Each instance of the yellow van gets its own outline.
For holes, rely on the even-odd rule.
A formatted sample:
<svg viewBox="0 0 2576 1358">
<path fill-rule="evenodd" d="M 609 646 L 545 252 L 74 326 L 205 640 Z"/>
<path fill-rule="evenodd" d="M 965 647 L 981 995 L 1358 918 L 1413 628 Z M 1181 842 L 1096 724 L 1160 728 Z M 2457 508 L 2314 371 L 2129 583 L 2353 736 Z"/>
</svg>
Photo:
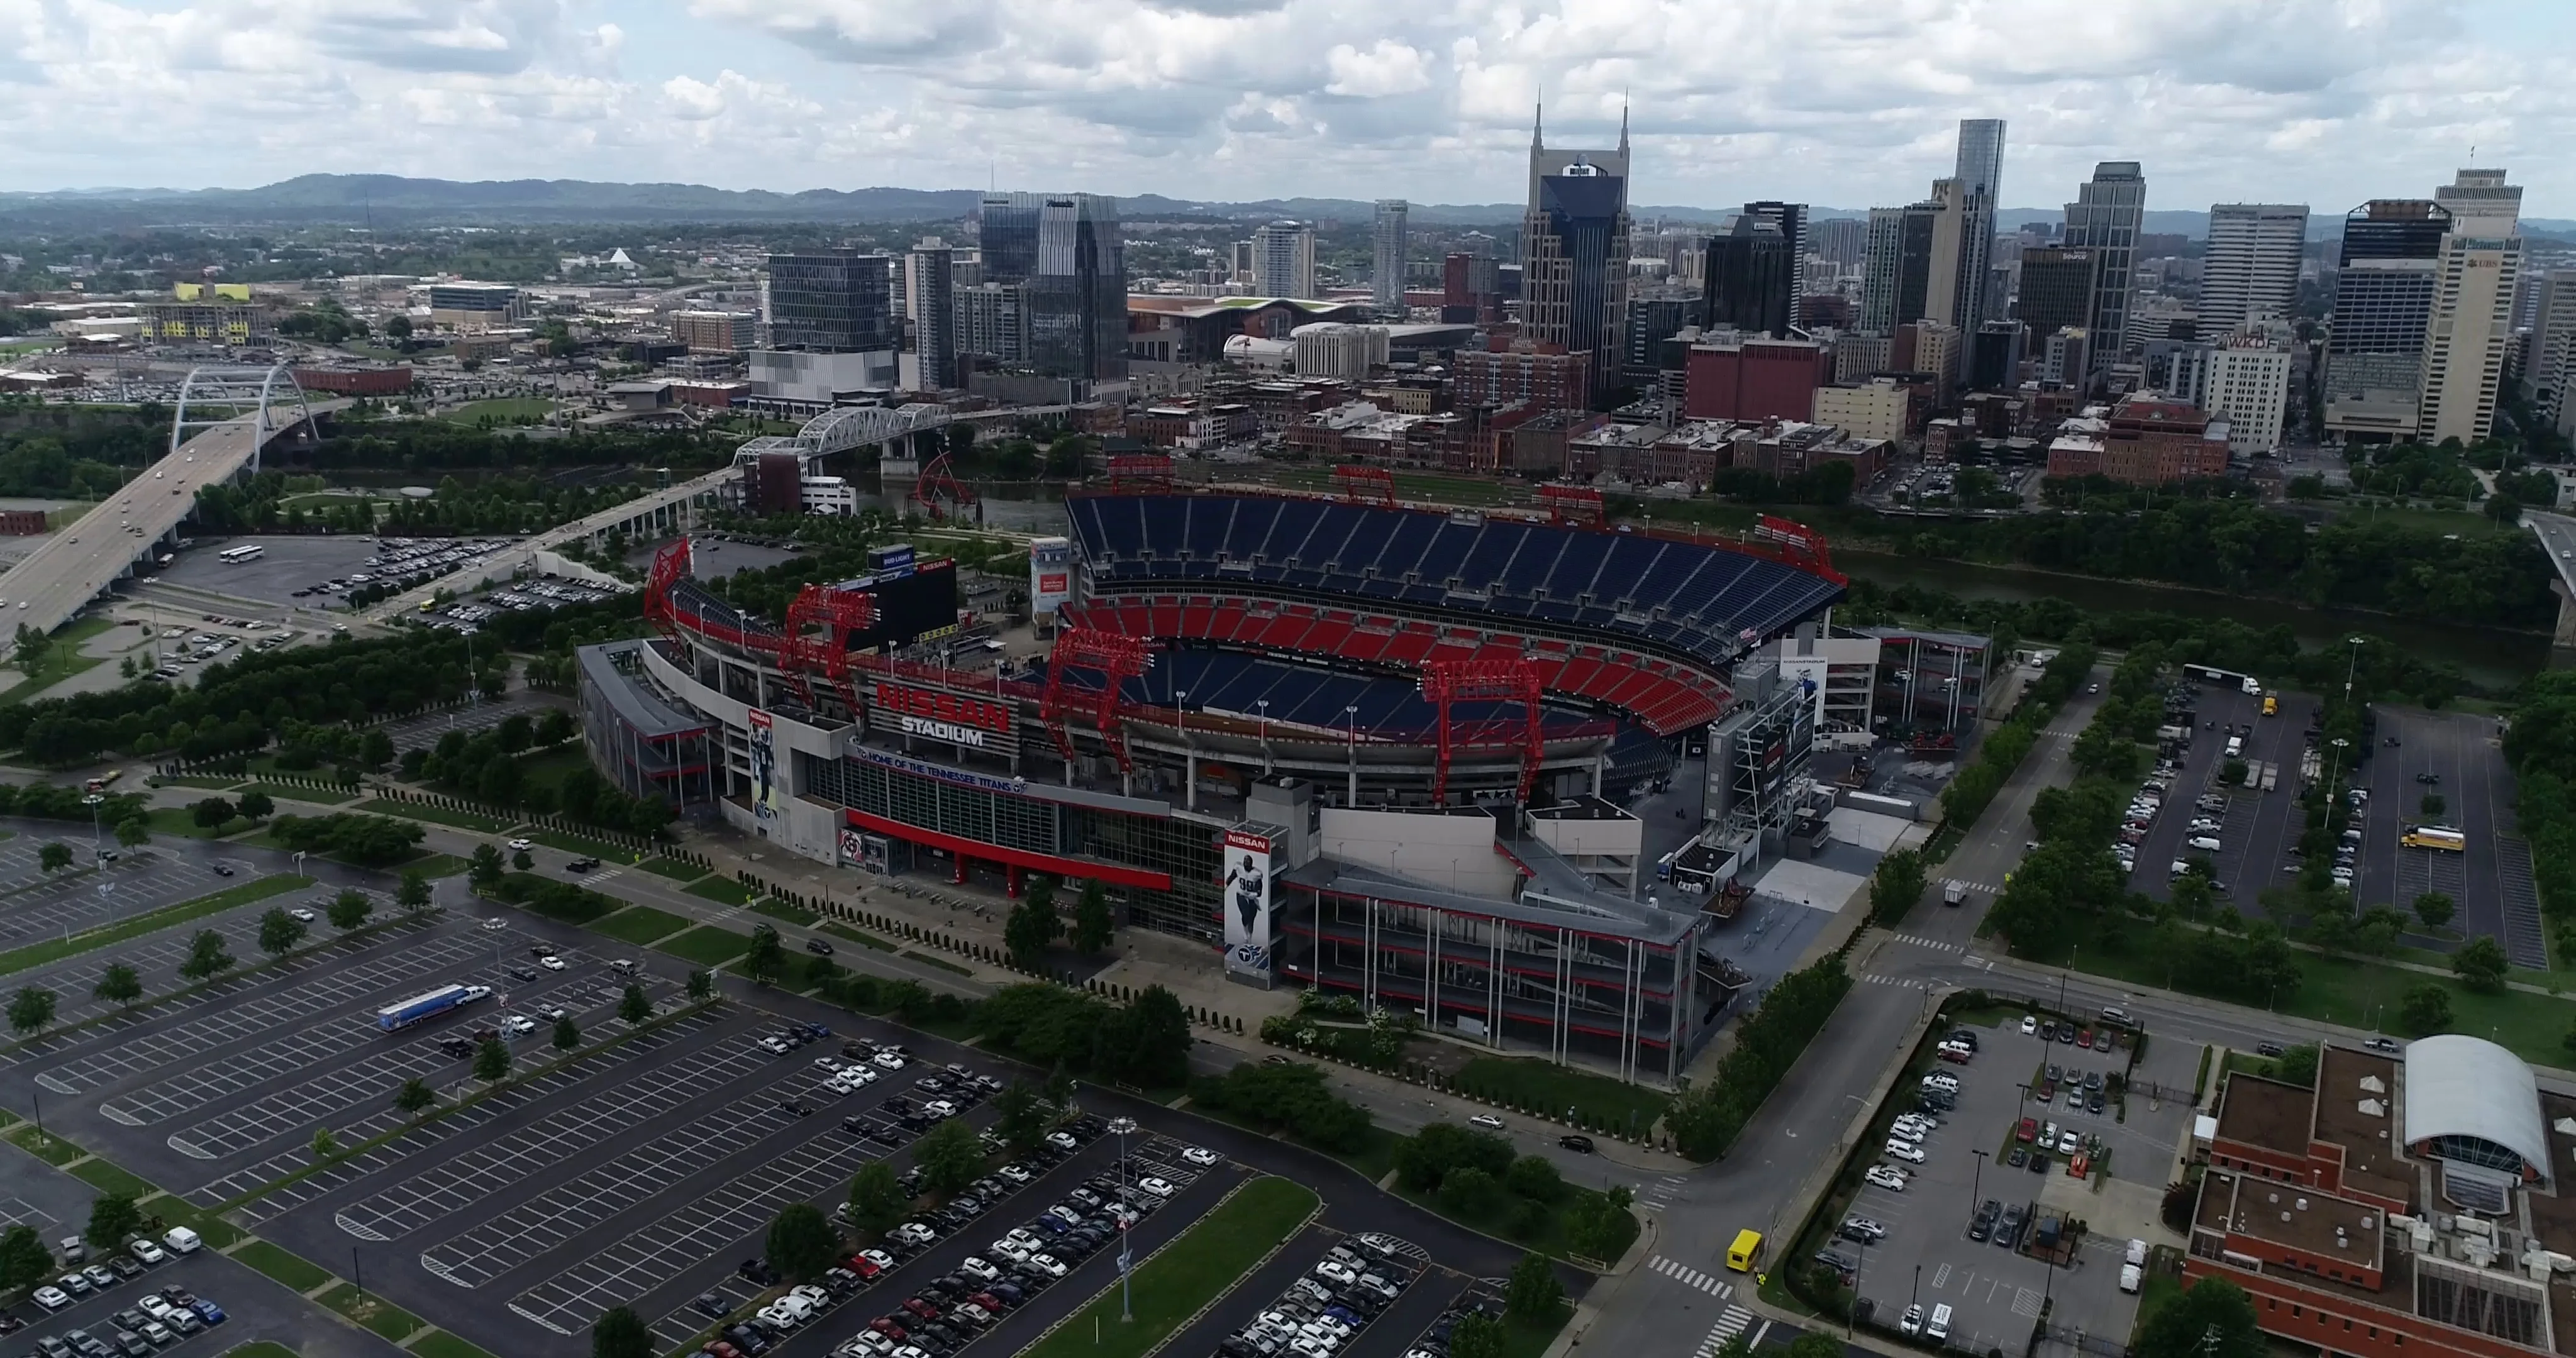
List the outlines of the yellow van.
<svg viewBox="0 0 2576 1358">
<path fill-rule="evenodd" d="M 1728 1268 L 1738 1272 L 1751 1272 L 1764 1239 L 1761 1233 L 1748 1228 L 1740 1230 L 1729 1248 L 1727 1256 Z"/>
</svg>

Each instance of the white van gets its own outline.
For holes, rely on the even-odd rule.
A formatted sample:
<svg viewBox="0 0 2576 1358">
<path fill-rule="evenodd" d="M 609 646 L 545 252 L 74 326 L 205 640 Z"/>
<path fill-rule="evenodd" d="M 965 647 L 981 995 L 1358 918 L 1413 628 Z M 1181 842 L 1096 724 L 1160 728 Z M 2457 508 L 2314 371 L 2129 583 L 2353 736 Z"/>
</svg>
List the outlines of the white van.
<svg viewBox="0 0 2576 1358">
<path fill-rule="evenodd" d="M 1935 1343 L 1947 1340 L 1952 1319 L 1952 1308 L 1946 1304 L 1938 1304 L 1933 1308 L 1930 1319 L 1923 1332 L 1924 1338 Z"/>
<path fill-rule="evenodd" d="M 2129 1266 L 2143 1266 L 2147 1259 L 2148 1249 L 2146 1242 L 2139 1238 L 2132 1238 L 2127 1243 L 2124 1261 Z"/>
<path fill-rule="evenodd" d="M 2136 1264 L 2124 1264 L 2119 1275 L 2118 1285 L 2121 1292 L 2134 1294 L 2139 1292 L 2142 1282 L 2142 1268 Z"/>
<path fill-rule="evenodd" d="M 174 1254 L 184 1255 L 196 1252 L 202 1244 L 199 1234 L 192 1229 L 182 1226 L 173 1226 L 166 1232 L 162 1243 Z"/>
<path fill-rule="evenodd" d="M 2227 742 L 2225 753 L 2227 758 L 2232 759 L 2241 757 L 2243 750 L 2243 741 L 2241 737 L 2231 736 Z"/>
<path fill-rule="evenodd" d="M 2203 835 L 2194 837 L 2186 841 L 2187 847 L 2199 851 L 2215 853 L 2222 850 L 2222 842 L 2215 837 Z"/>
</svg>

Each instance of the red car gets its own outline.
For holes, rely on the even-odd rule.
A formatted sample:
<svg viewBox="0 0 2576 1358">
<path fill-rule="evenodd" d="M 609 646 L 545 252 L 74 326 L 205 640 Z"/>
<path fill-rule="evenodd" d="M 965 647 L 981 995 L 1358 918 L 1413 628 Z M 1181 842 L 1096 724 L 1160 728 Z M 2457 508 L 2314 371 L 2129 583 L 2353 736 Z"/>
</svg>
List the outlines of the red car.
<svg viewBox="0 0 2576 1358">
<path fill-rule="evenodd" d="M 716 1340 L 704 1344 L 699 1352 L 712 1358 L 744 1358 L 739 1349 L 728 1341 Z"/>
<path fill-rule="evenodd" d="M 966 1299 L 997 1316 L 1003 1315 L 1009 1308 L 993 1294 L 989 1292 L 977 1292 Z"/>
<path fill-rule="evenodd" d="M 852 1255 L 844 1262 L 844 1266 L 863 1280 L 874 1279 L 882 1270 L 878 1264 L 862 1255 Z"/>
<path fill-rule="evenodd" d="M 921 1298 L 916 1297 L 905 1300 L 902 1308 L 925 1321 L 937 1320 L 941 1313 L 940 1308 Z"/>
<path fill-rule="evenodd" d="M 2037 1131 L 2037 1123 L 2035 1119 L 2025 1118 L 2020 1120 L 2016 1130 L 2016 1139 L 2024 1143 L 2030 1143 L 2036 1141 Z"/>
<path fill-rule="evenodd" d="M 899 1342 L 908 1338 L 908 1330 L 891 1315 L 870 1321 L 869 1328 Z"/>
</svg>

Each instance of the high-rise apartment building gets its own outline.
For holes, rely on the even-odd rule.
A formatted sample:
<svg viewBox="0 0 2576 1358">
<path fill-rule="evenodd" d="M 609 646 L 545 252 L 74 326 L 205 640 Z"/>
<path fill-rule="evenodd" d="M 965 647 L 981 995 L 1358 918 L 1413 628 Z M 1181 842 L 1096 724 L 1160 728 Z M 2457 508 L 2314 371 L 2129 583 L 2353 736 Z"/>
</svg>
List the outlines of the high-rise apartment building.
<svg viewBox="0 0 2576 1358">
<path fill-rule="evenodd" d="M 1796 319 L 1797 269 L 1794 238 L 1784 234 L 1779 218 L 1762 216 L 1748 207 L 1708 242 L 1702 298 L 1704 325 L 1785 338 Z"/>
<path fill-rule="evenodd" d="M 1954 300 L 1950 322 L 1971 336 L 1990 315 L 1988 308 L 1991 257 L 2007 124 L 2001 119 L 1962 119 L 1959 125 L 1956 161 L 1953 178 L 1960 184 L 1959 256 L 1954 273 Z"/>
<path fill-rule="evenodd" d="M 2096 373 L 2122 358 L 2129 338 L 2129 319 L 2135 292 L 2135 254 L 2143 222 L 2145 185 L 2139 162 L 2099 162 L 2091 180 L 2079 187 L 2079 199 L 2066 205 L 2063 245 L 2097 250 L 2098 267 L 2092 311 L 2086 326 L 2091 338 L 2088 361 Z"/>
<path fill-rule="evenodd" d="M 908 252 L 905 261 L 906 298 L 917 358 L 917 388 L 923 391 L 936 391 L 958 386 L 955 358 L 959 348 L 955 292 L 955 251 L 941 238 L 929 236 Z"/>
<path fill-rule="evenodd" d="M 1627 280 L 1633 228 L 1627 198 L 1630 157 L 1625 116 L 1616 150 L 1549 149 L 1544 143 L 1543 124 L 1534 118 L 1522 243 L 1522 333 L 1527 339 L 1589 356 L 1592 402 L 1606 405 L 1616 386 L 1619 365 L 1609 359 L 1618 349 L 1626 313 Z"/>
<path fill-rule="evenodd" d="M 2294 308 L 2307 229 L 2307 205 L 2219 204 L 2212 206 L 2196 324 L 2196 335 L 2212 342 L 2232 334 L 2248 320 L 2288 316 Z"/>
<path fill-rule="evenodd" d="M 1943 320 L 1955 304 L 1954 282 L 1956 262 L 1955 179 L 1935 182 L 1933 198 L 1901 208 L 1873 209 L 1869 216 L 1860 329 L 1873 333 L 1892 333 L 1897 327 L 1931 316 Z M 1950 249 L 1952 263 L 1944 270 L 1938 257 L 1945 243 Z"/>
<path fill-rule="evenodd" d="M 1866 218 L 1833 218 L 1811 222 L 1808 233 L 1812 242 L 1808 248 L 1810 253 L 1835 265 L 1846 267 L 1861 264 L 1866 260 L 1868 225 Z"/>
<path fill-rule="evenodd" d="M 1123 379 L 1127 374 L 1126 282 L 1117 206 L 1114 198 L 1088 194 L 997 193 L 984 195 L 979 211 L 979 240 L 986 283 L 1020 285 L 1024 353 L 1021 361 L 1043 375 L 1082 381 Z"/>
<path fill-rule="evenodd" d="M 1252 285 L 1257 296 L 1303 299 L 1315 297 L 1315 235 L 1311 226 L 1293 221 L 1278 221 L 1256 229 L 1251 238 Z"/>
<path fill-rule="evenodd" d="M 1381 314 L 1402 315 L 1408 256 L 1408 201 L 1400 199 L 1382 199 L 1375 202 L 1372 236 L 1373 255 L 1372 301 Z"/>
<path fill-rule="evenodd" d="M 983 283 L 955 285 L 952 290 L 953 313 L 957 330 L 955 352 L 982 356 L 1002 365 L 1015 366 L 1027 363 L 1026 283 Z"/>
<path fill-rule="evenodd" d="M 2454 185 L 2436 190 L 2436 201 L 2452 211 L 2452 233 L 2443 239 L 2436 267 L 2423 355 L 2423 380 L 2417 418 L 2416 438 L 2428 443 L 2453 438 L 2470 444 L 2490 435 L 2512 334 L 2512 310 L 2523 267 L 2525 241 L 2517 234 L 2520 188 L 2506 184 L 2504 170 L 2461 170 Z"/>
<path fill-rule="evenodd" d="M 671 327 L 673 340 L 687 346 L 694 353 L 738 353 L 748 349 L 756 342 L 756 317 L 748 313 L 714 310 L 680 310 L 671 314 Z"/>
<path fill-rule="evenodd" d="M 2226 421 L 2230 451 L 2244 454 L 2269 453 L 2280 446 L 2288 400 L 2291 357 L 2287 347 L 2262 339 L 2238 337 L 2207 352 L 2205 389 L 2197 403 L 2214 418 Z"/>
<path fill-rule="evenodd" d="M 1965 184 L 1956 178 L 1936 180 L 1925 206 L 1931 211 L 1932 229 L 1922 317 L 1958 329 L 1973 287 L 1966 271 L 1972 252 L 1965 235 L 1969 224 Z"/>
<path fill-rule="evenodd" d="M 768 255 L 766 287 L 771 348 L 826 353 L 892 351 L 898 344 L 890 297 L 892 262 L 890 257 L 846 248 Z"/>
<path fill-rule="evenodd" d="M 2100 254 L 2091 248 L 2039 247 L 2023 249 L 2019 259 L 2020 284 L 2017 305 L 2017 317 L 2028 327 L 2034 344 L 2044 343 L 2046 337 L 2066 328 L 2085 328 L 2089 323 Z"/>
<path fill-rule="evenodd" d="M 2533 358 L 2526 382 L 2545 421 L 2552 427 L 2563 429 L 2576 422 L 2576 397 L 2570 397 L 2569 384 L 2576 379 L 2576 268 L 2551 269 L 2540 282 L 2533 331 Z"/>
<path fill-rule="evenodd" d="M 2345 219 L 2324 373 L 2325 431 L 2348 441 L 2412 437 L 2419 416 L 2423 355 L 2437 285 L 2438 263 L 2452 221 L 2449 211 L 2431 200 L 2379 199 L 2352 210 Z"/>
</svg>

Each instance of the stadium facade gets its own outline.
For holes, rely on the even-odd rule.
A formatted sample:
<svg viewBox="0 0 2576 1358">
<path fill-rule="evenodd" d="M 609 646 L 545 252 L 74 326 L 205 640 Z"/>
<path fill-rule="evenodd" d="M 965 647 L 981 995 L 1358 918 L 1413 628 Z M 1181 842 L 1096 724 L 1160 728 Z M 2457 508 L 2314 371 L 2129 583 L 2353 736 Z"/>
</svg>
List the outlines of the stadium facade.
<svg viewBox="0 0 2576 1358">
<path fill-rule="evenodd" d="M 745 616 L 692 576 L 685 541 L 658 559 L 645 599 L 656 637 L 586 650 L 579 670 L 593 757 L 629 792 L 663 796 L 811 859 L 876 873 L 990 877 L 1014 895 L 1031 871 L 1107 885 L 1129 924 L 1199 941 L 1236 980 L 1321 986 L 1415 1012 L 1450 1034 L 1669 1083 L 1740 985 L 1719 940 L 1724 883 L 1773 857 L 1802 807 L 1815 701 L 1756 651 L 1827 611 L 1843 587 L 1816 537 L 1782 522 L 1739 541 L 1608 526 L 1581 496 L 1541 516 L 1407 507 L 1361 473 L 1337 497 L 1128 489 L 1073 498 L 1069 539 L 1040 542 L 1030 585 L 1056 623 L 1051 655 L 1022 669 L 970 671 L 900 658 L 958 624 L 953 565 L 881 548 L 862 579 L 805 589 L 780 622 Z M 1684 749 L 1709 755 L 1692 861 L 1719 869 L 1659 881 L 1644 825 L 1619 803 L 1670 784 Z"/>
</svg>

